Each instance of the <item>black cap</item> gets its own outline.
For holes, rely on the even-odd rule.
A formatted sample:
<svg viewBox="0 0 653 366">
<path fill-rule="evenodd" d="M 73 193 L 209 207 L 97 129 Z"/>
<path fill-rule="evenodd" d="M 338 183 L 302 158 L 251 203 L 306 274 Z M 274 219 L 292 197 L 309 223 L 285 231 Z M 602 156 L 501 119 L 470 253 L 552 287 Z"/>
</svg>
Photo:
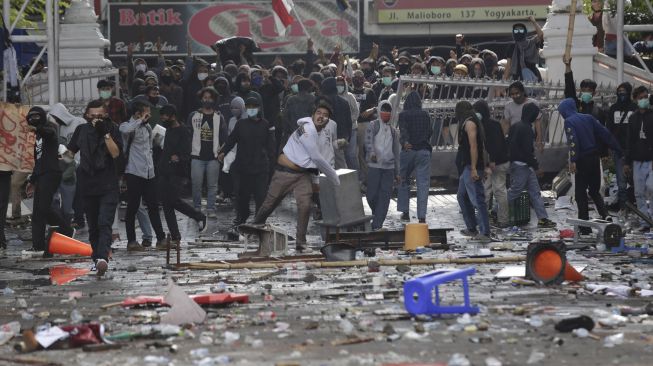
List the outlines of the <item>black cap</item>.
<svg viewBox="0 0 653 366">
<path fill-rule="evenodd" d="M 260 106 L 260 103 L 258 99 L 254 97 L 248 97 L 245 101 L 245 105 L 251 105 Z"/>
<path fill-rule="evenodd" d="M 113 87 L 115 84 L 115 82 L 111 80 L 103 79 L 101 80 L 99 80 L 97 84 L 97 89 L 99 89 L 107 87 Z"/>
</svg>

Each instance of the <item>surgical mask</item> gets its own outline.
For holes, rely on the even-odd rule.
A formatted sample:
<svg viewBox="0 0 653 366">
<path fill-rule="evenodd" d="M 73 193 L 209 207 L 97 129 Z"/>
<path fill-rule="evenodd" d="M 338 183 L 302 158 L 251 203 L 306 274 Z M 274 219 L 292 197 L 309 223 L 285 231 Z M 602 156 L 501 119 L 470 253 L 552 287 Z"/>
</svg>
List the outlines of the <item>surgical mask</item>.
<svg viewBox="0 0 653 366">
<path fill-rule="evenodd" d="M 112 92 L 110 91 L 100 91 L 99 94 L 100 98 L 103 99 L 107 99 L 111 98 L 112 94 Z"/>
<path fill-rule="evenodd" d="M 431 66 L 430 71 L 431 69 L 432 74 L 437 75 L 441 73 L 441 67 L 439 66 Z"/>
<path fill-rule="evenodd" d="M 296 84 L 292 84 L 291 87 L 291 91 L 296 94 L 299 92 L 298 87 L 298 85 Z"/>
<path fill-rule="evenodd" d="M 383 85 L 387 87 L 392 85 L 392 78 L 390 77 L 383 77 L 382 80 Z"/>
<path fill-rule="evenodd" d="M 581 92 L 581 101 L 584 103 L 588 103 L 592 101 L 593 97 L 592 93 L 586 92 Z"/>
<path fill-rule="evenodd" d="M 257 117 L 259 110 L 258 108 L 247 108 L 247 115 L 251 118 Z"/>
<path fill-rule="evenodd" d="M 198 73 L 197 76 L 198 80 L 202 81 L 206 79 L 208 77 L 208 73 Z"/>
<path fill-rule="evenodd" d="M 482 121 L 482 119 L 483 119 L 481 114 L 477 112 L 475 114 L 478 120 L 478 121 Z"/>
<path fill-rule="evenodd" d="M 201 106 L 206 109 L 212 109 L 214 105 L 214 101 L 210 100 L 202 100 L 201 102 Z"/>
<path fill-rule="evenodd" d="M 643 98 L 645 99 L 641 99 L 637 101 L 638 108 L 643 109 L 648 109 L 650 105 L 650 102 L 648 98 Z"/>
<path fill-rule="evenodd" d="M 653 40 L 650 40 L 646 41 L 646 44 L 648 48 L 653 48 Z"/>
<path fill-rule="evenodd" d="M 379 114 L 380 119 L 384 122 L 388 122 L 390 120 L 391 116 L 391 112 L 385 111 L 381 111 Z"/>
<path fill-rule="evenodd" d="M 146 69 L 147 71 L 147 66 L 144 64 L 138 64 L 135 66 L 135 70 L 138 72 L 139 71 L 145 73 Z"/>
<path fill-rule="evenodd" d="M 627 102 L 629 99 L 629 94 L 625 92 L 618 92 L 617 95 L 619 102 Z"/>
<path fill-rule="evenodd" d="M 338 94 L 343 94 L 345 90 L 345 86 L 343 85 L 337 85 L 337 90 Z"/>
</svg>

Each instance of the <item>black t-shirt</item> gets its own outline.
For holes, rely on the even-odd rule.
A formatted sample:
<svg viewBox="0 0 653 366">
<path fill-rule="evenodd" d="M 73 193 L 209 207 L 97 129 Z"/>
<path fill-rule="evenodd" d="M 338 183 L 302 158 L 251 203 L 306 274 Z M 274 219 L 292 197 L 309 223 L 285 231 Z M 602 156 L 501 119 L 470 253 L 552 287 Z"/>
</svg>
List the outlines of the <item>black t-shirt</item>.
<svg viewBox="0 0 653 366">
<path fill-rule="evenodd" d="M 34 152 L 35 164 L 33 172 L 33 179 L 41 175 L 48 173 L 60 173 L 61 169 L 58 157 L 58 148 L 59 144 L 58 139 L 58 131 L 57 127 L 51 123 L 46 123 L 46 125 L 39 127 L 36 134 L 36 139 L 34 147 Z"/>
<path fill-rule="evenodd" d="M 363 88 L 361 89 L 353 89 L 352 93 L 359 104 L 359 107 L 361 114 L 372 107 L 376 107 L 378 103 L 377 98 L 375 93 L 372 89 L 368 88 Z M 377 118 L 373 112 L 369 117 L 365 118 L 361 116 L 358 117 L 358 122 L 362 123 L 365 122 L 369 122 Z"/>
<path fill-rule="evenodd" d="M 472 123 L 476 124 L 477 130 L 477 150 L 478 154 L 477 163 L 477 170 L 481 171 L 484 169 L 483 154 L 484 150 L 483 137 L 481 133 L 482 129 L 480 128 L 478 123 L 471 118 L 464 123 L 460 125 L 459 138 L 459 151 L 462 167 L 464 167 L 471 164 L 471 156 L 469 139 L 465 127 L 466 123 Z"/>
<path fill-rule="evenodd" d="M 200 150 L 199 159 L 205 161 L 214 160 L 215 158 L 213 151 L 213 139 L 214 135 L 213 114 L 203 114 L 202 121 L 200 127 L 200 136 L 201 148 Z"/>
<path fill-rule="evenodd" d="M 95 127 L 91 123 L 87 123 L 77 127 L 68 145 L 68 150 L 74 153 L 80 151 L 80 166 L 77 170 L 78 185 L 83 195 L 102 195 L 112 191 L 118 191 L 118 175 L 116 169 L 115 161 L 108 152 L 104 136 L 100 136 L 96 131 Z M 113 140 L 117 145 L 122 155 L 123 146 L 121 136 L 117 126 L 110 122 L 110 134 Z"/>
<path fill-rule="evenodd" d="M 177 126 L 179 127 L 169 128 L 166 131 L 165 142 L 163 150 L 160 155 L 158 170 L 162 176 L 181 176 L 183 177 L 187 175 L 187 165 L 190 157 L 191 145 L 191 138 L 190 131 L 184 126 Z M 170 157 L 174 155 L 178 156 L 179 162 L 172 162 Z"/>
</svg>

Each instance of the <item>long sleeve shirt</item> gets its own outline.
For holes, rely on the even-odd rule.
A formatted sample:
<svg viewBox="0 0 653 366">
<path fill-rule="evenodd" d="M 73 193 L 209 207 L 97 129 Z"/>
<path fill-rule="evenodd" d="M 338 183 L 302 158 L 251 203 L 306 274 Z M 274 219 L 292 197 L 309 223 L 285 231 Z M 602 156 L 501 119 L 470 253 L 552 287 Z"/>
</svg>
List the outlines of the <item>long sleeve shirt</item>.
<svg viewBox="0 0 653 366">
<path fill-rule="evenodd" d="M 321 172 L 325 174 L 330 181 L 337 185 L 340 184 L 339 178 L 336 172 L 325 158 L 320 154 L 319 145 L 319 139 L 318 132 L 311 118 L 307 117 L 299 121 L 299 127 L 290 137 L 283 150 L 284 153 L 288 159 L 298 166 L 305 169 L 317 168 Z"/>
<path fill-rule="evenodd" d="M 229 152 L 238 143 L 237 155 L 231 169 L 233 171 L 245 174 L 249 174 L 268 173 L 270 168 L 270 161 L 274 155 L 275 146 L 269 122 L 264 119 L 258 119 L 246 118 L 237 121 L 233 130 L 229 136 L 223 150 L 225 154 Z"/>
<path fill-rule="evenodd" d="M 126 174 L 131 174 L 146 179 L 152 179 L 155 177 L 153 157 L 153 151 L 152 130 L 148 123 L 143 123 L 142 119 L 137 120 L 132 117 L 129 121 L 121 124 L 119 129 L 123 136 L 123 141 L 125 141 L 124 152 L 129 155 L 125 171 Z"/>
<path fill-rule="evenodd" d="M 190 160 L 191 148 L 191 137 L 190 132 L 187 127 L 179 125 L 181 126 L 166 129 L 165 143 L 158 164 L 158 170 L 161 175 L 166 176 L 187 176 L 186 171 Z M 170 158 L 177 155 L 178 161 L 174 161 Z"/>
</svg>

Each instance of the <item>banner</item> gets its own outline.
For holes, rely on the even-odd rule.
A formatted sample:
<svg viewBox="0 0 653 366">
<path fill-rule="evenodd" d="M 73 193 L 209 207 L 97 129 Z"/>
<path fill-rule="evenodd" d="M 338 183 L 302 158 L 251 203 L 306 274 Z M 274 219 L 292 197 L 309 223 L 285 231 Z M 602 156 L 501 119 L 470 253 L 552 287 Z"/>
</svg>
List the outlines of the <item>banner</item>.
<svg viewBox="0 0 653 366">
<path fill-rule="evenodd" d="M 448 0 L 376 0 L 376 8 L 378 12 L 378 23 L 382 24 L 395 23 L 426 23 L 459 22 L 500 21 L 526 21 L 529 16 L 533 16 L 537 19 L 547 18 L 548 8 L 551 4 L 551 0 L 458 0 L 454 1 Z"/>
<path fill-rule="evenodd" d="M 35 135 L 28 130 L 26 116 L 29 110 L 28 106 L 24 106 L 8 103 L 0 102 L 0 170 L 9 171 L 32 172 L 34 165 L 34 151 Z"/>
<path fill-rule="evenodd" d="M 277 34 L 271 1 L 249 1 L 237 2 L 209 2 L 163 3 L 150 2 L 134 3 L 108 3 L 108 31 L 111 44 L 109 55 L 114 56 L 126 55 L 129 43 L 135 43 L 134 56 L 156 56 L 157 37 L 161 38 L 161 49 L 165 56 L 186 56 L 188 42 L 194 55 L 215 55 L 214 51 L 209 47 L 219 40 L 235 36 L 251 37 L 265 53 L 276 53 L 299 54 L 307 52 L 307 37 L 298 21 L 295 12 L 291 14 L 295 19 L 285 37 Z M 351 2 L 351 10 L 339 11 L 336 1 L 308 1 L 294 0 L 295 9 L 314 44 L 315 48 L 331 52 L 337 44 L 341 44 L 344 53 L 359 53 L 359 11 L 357 2 Z"/>
</svg>

